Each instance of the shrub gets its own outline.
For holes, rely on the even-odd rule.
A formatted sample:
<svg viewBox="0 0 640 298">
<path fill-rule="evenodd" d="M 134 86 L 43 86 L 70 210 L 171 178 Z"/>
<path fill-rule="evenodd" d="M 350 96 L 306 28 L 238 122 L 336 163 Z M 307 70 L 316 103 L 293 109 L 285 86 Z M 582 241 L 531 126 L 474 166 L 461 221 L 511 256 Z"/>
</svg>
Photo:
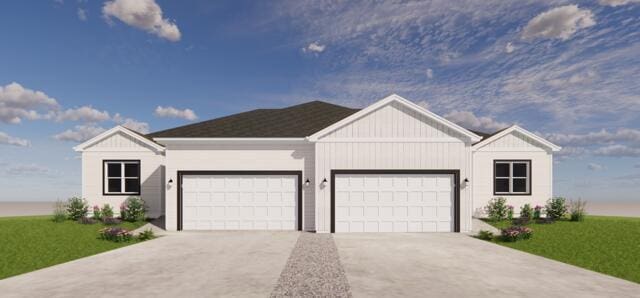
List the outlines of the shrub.
<svg viewBox="0 0 640 298">
<path fill-rule="evenodd" d="M 73 197 L 68 199 L 66 207 L 67 209 L 67 214 L 69 219 L 76 221 L 82 217 L 86 217 L 88 213 L 88 206 L 86 200 L 77 197 Z"/>
<path fill-rule="evenodd" d="M 579 199 L 575 201 L 571 199 L 569 206 L 570 220 L 573 221 L 583 221 L 586 214 L 585 208 L 587 203 L 581 199 Z"/>
<path fill-rule="evenodd" d="M 133 238 L 132 237 L 131 233 L 126 229 L 118 227 L 106 227 L 108 228 L 104 228 L 99 231 L 101 239 L 106 240 L 117 242 L 122 242 L 129 241 Z"/>
<path fill-rule="evenodd" d="M 154 230 L 148 229 L 139 234 L 137 237 L 138 240 L 143 241 L 154 239 L 156 237 L 153 231 Z"/>
<path fill-rule="evenodd" d="M 503 220 L 507 218 L 508 209 L 506 203 L 506 199 L 502 197 L 497 197 L 490 200 L 487 206 L 485 206 L 485 210 L 487 214 L 489 219 L 493 221 L 499 221 Z"/>
<path fill-rule="evenodd" d="M 512 205 L 508 205 L 507 208 L 507 219 L 512 220 L 514 217 L 514 207 Z"/>
<path fill-rule="evenodd" d="M 146 207 L 145 202 L 139 197 L 135 197 L 133 196 L 126 199 L 120 207 L 121 211 L 121 219 L 132 222 L 139 221 L 145 221 Z"/>
<path fill-rule="evenodd" d="M 526 203 L 528 204 L 524 204 L 520 209 L 520 219 L 527 219 L 527 221 L 531 219 L 533 215 L 534 210 L 532 209 L 530 204 Z"/>
<path fill-rule="evenodd" d="M 94 224 L 98 222 L 96 219 L 87 217 L 80 217 L 82 218 L 78 219 L 78 223 L 83 224 Z"/>
<path fill-rule="evenodd" d="M 480 230 L 477 236 L 475 236 L 479 239 L 484 240 L 492 240 L 494 236 L 492 232 L 490 231 L 484 230 Z"/>
<path fill-rule="evenodd" d="M 66 206 L 62 201 L 58 200 L 55 202 L 52 220 L 55 222 L 64 222 L 67 218 Z"/>
<path fill-rule="evenodd" d="M 103 215 L 102 214 L 100 209 L 99 206 L 95 205 L 93 207 L 93 219 L 97 220 L 101 220 Z"/>
<path fill-rule="evenodd" d="M 501 230 L 501 236 L 503 241 L 512 242 L 529 239 L 532 237 L 533 231 L 533 230 L 527 227 L 519 226 L 511 226 L 511 227 L 504 229 Z"/>
<path fill-rule="evenodd" d="M 114 216 L 113 207 L 108 204 L 104 204 L 100 211 L 103 218 L 104 217 L 113 218 Z"/>
<path fill-rule="evenodd" d="M 542 208 L 541 206 L 537 205 L 536 206 L 533 211 L 533 219 L 539 219 L 541 218 Z"/>
<path fill-rule="evenodd" d="M 103 217 L 102 222 L 106 225 L 116 225 L 121 223 L 122 221 L 120 219 L 112 217 Z"/>
<path fill-rule="evenodd" d="M 545 207 L 547 217 L 549 217 L 556 220 L 562 218 L 566 215 L 567 212 L 566 199 L 562 197 L 555 197 L 547 201 L 547 205 Z"/>
</svg>

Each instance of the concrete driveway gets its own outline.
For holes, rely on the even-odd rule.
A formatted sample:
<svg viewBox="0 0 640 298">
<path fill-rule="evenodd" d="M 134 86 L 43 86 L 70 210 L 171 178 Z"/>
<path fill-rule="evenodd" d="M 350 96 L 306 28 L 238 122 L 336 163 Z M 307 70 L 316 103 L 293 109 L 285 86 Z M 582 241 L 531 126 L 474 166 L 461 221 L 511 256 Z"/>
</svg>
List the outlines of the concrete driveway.
<svg viewBox="0 0 640 298">
<path fill-rule="evenodd" d="M 10 278 L 0 281 L 0 297 L 239 297 L 322 296 L 345 297 L 390 297 L 394 296 L 421 297 L 640 297 L 640 285 L 478 240 L 462 234 L 322 234 L 290 232 L 178 232 L 161 238 Z"/>
<path fill-rule="evenodd" d="M 10 278 L 0 281 L 0 297 L 7 297 L 217 297 L 221 296 L 250 297 L 264 297 L 273 290 L 295 244 L 300 232 L 180 232 L 149 241 Z"/>
<path fill-rule="evenodd" d="M 379 297 L 640 297 L 640 285 L 630 282 L 497 245 L 472 238 L 462 234 L 447 234 L 425 233 L 421 234 L 335 234 L 334 238 L 353 296 L 358 297 L 374 296 Z"/>
</svg>

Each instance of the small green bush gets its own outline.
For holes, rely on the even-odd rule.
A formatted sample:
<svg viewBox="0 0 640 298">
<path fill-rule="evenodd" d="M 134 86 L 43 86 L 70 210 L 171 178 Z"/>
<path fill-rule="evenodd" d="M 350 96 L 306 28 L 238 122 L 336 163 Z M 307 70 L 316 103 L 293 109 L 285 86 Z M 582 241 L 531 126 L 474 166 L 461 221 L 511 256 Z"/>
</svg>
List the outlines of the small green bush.
<svg viewBox="0 0 640 298">
<path fill-rule="evenodd" d="M 147 208 L 145 202 L 139 197 L 132 196 L 127 198 L 120 206 L 121 216 L 123 220 L 132 222 L 139 221 L 144 221 L 146 217 L 146 212 Z"/>
<path fill-rule="evenodd" d="M 88 206 L 86 200 L 77 197 L 73 197 L 68 199 L 66 207 L 67 214 L 69 219 L 76 221 L 81 218 L 87 216 L 88 212 Z"/>
<path fill-rule="evenodd" d="M 53 221 L 58 223 L 63 222 L 67 219 L 67 214 L 66 207 L 65 203 L 59 200 L 58 199 L 55 203 L 54 208 L 52 219 Z"/>
<path fill-rule="evenodd" d="M 533 219 L 537 219 L 536 220 L 541 218 L 542 211 L 543 207 L 538 205 L 537 204 L 533 211 Z"/>
<path fill-rule="evenodd" d="M 98 205 L 94 205 L 92 209 L 93 209 L 92 214 L 92 218 L 95 220 L 101 220 L 103 216 L 101 211 Z"/>
<path fill-rule="evenodd" d="M 562 218 L 566 215 L 567 211 L 566 199 L 562 197 L 556 197 L 552 198 L 547 201 L 547 205 L 545 207 L 547 217 L 557 220 Z"/>
<path fill-rule="evenodd" d="M 581 199 L 577 199 L 579 200 L 571 200 L 569 206 L 570 221 L 583 221 L 586 214 L 585 208 L 587 203 Z"/>
<path fill-rule="evenodd" d="M 492 232 L 490 231 L 484 230 L 480 230 L 477 236 L 475 236 L 479 239 L 484 240 L 492 240 L 494 236 Z"/>
<path fill-rule="evenodd" d="M 100 211 L 103 218 L 110 218 L 114 217 L 114 214 L 112 206 L 108 204 L 104 204 L 101 209 Z"/>
<path fill-rule="evenodd" d="M 523 219 L 531 220 L 532 219 L 534 210 L 532 209 L 530 204 L 526 203 L 528 204 L 524 204 L 520 209 L 520 218 Z"/>
<path fill-rule="evenodd" d="M 148 229 L 139 234 L 136 238 L 140 241 L 144 241 L 153 239 L 156 237 L 153 231 L 154 230 Z"/>
<path fill-rule="evenodd" d="M 512 205 L 508 205 L 507 208 L 507 219 L 509 220 L 513 220 L 514 216 L 514 207 Z"/>
<path fill-rule="evenodd" d="M 506 199 L 502 197 L 497 197 L 492 199 L 491 199 L 485 208 L 487 214 L 489 219 L 493 221 L 500 221 L 506 219 L 508 214 L 508 208 L 506 204 Z"/>
</svg>

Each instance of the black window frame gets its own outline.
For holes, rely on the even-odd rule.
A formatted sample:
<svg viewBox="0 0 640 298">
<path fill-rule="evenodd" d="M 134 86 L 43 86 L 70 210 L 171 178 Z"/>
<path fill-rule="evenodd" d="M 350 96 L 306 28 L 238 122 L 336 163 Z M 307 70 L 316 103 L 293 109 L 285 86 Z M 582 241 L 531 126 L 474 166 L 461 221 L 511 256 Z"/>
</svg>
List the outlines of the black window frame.
<svg viewBox="0 0 640 298">
<path fill-rule="evenodd" d="M 528 196 L 532 195 L 533 178 L 532 175 L 532 159 L 512 159 L 510 160 L 494 160 L 493 165 L 493 194 L 497 196 Z M 513 163 L 527 163 L 527 175 L 526 179 L 527 183 L 527 192 L 513 192 L 513 179 L 521 179 L 524 177 L 514 177 L 513 168 Z M 496 167 L 498 163 L 503 164 L 509 164 L 510 173 L 509 171 L 509 177 L 496 177 Z M 504 179 L 509 178 L 509 192 L 497 192 L 497 179 Z"/>
<path fill-rule="evenodd" d="M 141 160 L 130 160 L 102 160 L 102 190 L 103 196 L 137 196 L 141 195 L 141 186 L 142 182 L 141 177 Z M 108 192 L 108 181 L 107 168 L 109 163 L 117 163 L 121 164 L 121 170 L 123 173 L 120 178 L 121 180 L 121 192 Z M 132 179 L 137 177 L 125 177 L 124 173 L 125 171 L 123 166 L 127 163 L 138 163 L 138 171 L 137 175 L 138 183 L 138 192 L 124 192 L 126 183 L 125 181 L 127 178 Z"/>
</svg>

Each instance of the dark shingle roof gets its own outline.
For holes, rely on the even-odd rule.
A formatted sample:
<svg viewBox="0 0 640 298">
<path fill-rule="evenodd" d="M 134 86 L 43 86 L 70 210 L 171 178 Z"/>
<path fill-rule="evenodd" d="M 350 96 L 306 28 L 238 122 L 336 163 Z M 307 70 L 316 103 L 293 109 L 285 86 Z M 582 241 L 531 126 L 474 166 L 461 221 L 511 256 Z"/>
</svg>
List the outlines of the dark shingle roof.
<svg viewBox="0 0 640 298">
<path fill-rule="evenodd" d="M 152 133 L 146 136 L 153 138 L 179 137 L 184 138 L 273 138 L 277 137 L 284 138 L 309 136 L 337 122 L 358 111 L 358 109 L 353 109 L 320 101 L 315 101 L 279 109 L 259 109 L 174 128 Z"/>
<path fill-rule="evenodd" d="M 492 133 L 487 133 L 474 130 L 468 130 L 482 137 L 483 138 L 479 141 L 473 144 L 474 145 L 479 143 L 509 128 L 510 127 L 506 127 L 506 128 L 501 129 Z"/>
</svg>

